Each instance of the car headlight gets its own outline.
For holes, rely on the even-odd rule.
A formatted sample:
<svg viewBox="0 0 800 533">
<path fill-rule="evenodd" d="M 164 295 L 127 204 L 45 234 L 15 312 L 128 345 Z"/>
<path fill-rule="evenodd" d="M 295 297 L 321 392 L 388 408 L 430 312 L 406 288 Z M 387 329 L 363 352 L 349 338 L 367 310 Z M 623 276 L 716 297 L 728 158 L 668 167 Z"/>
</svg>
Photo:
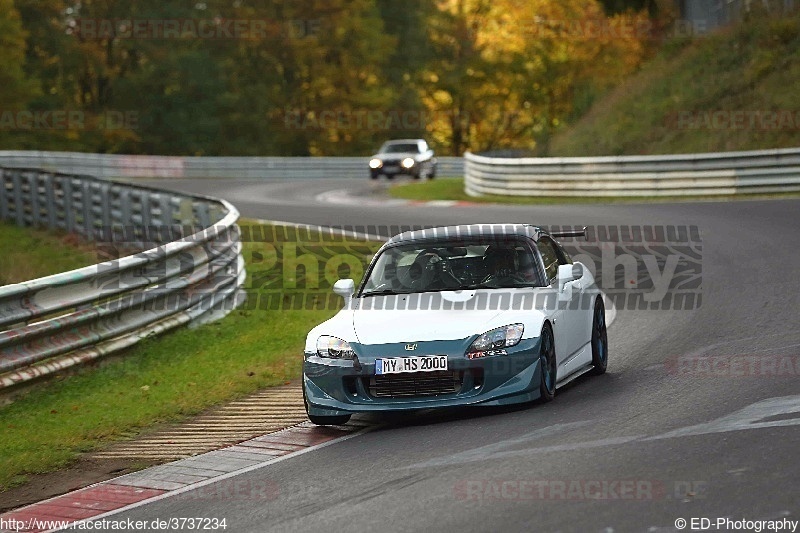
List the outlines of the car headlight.
<svg viewBox="0 0 800 533">
<path fill-rule="evenodd" d="M 476 354 L 489 351 L 486 355 L 496 355 L 503 354 L 505 348 L 514 346 L 520 342 L 524 329 L 523 324 L 512 324 L 485 332 L 474 341 L 467 350 L 468 354 Z M 496 351 L 500 353 L 490 353 Z"/>
<path fill-rule="evenodd" d="M 413 167 L 415 165 L 415 161 L 414 159 L 409 157 L 402 160 L 401 164 L 404 168 L 408 169 Z"/>
<path fill-rule="evenodd" d="M 322 335 L 317 339 L 317 354 L 321 357 L 343 359 L 350 359 L 354 358 L 355 354 L 348 342 L 333 336 Z"/>
<path fill-rule="evenodd" d="M 374 158 L 370 160 L 369 164 L 370 168 L 375 169 L 380 168 L 383 164 L 381 160 L 377 158 Z"/>
</svg>

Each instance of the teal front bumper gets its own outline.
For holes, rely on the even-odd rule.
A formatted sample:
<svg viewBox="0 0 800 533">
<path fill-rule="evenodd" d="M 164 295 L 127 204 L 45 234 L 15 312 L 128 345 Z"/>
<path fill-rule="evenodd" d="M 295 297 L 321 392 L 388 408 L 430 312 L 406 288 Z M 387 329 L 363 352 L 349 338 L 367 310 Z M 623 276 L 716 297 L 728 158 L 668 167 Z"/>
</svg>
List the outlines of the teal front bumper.
<svg viewBox="0 0 800 533">
<path fill-rule="evenodd" d="M 315 354 L 304 354 L 303 383 L 309 414 L 319 416 L 333 416 L 365 412 L 398 411 L 477 405 L 504 405 L 531 401 L 538 398 L 540 389 L 539 338 L 524 339 L 517 345 L 506 349 L 507 355 L 495 355 L 474 359 L 466 358 L 465 353 L 474 338 L 458 340 L 419 342 L 413 354 L 407 352 L 404 344 L 365 345 L 350 343 L 358 359 L 348 360 L 322 358 Z M 375 360 L 379 358 L 408 356 L 409 355 L 448 355 L 448 369 L 446 373 L 395 374 L 388 376 L 375 376 Z"/>
</svg>

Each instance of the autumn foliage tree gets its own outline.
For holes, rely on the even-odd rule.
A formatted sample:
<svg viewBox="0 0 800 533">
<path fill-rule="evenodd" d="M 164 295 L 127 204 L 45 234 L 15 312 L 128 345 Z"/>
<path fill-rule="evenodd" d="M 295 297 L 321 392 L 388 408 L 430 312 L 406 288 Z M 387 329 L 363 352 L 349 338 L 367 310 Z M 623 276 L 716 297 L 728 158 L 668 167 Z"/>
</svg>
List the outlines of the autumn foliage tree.
<svg viewBox="0 0 800 533">
<path fill-rule="evenodd" d="M 631 12 L 607 18 L 598 3 L 584 0 L 440 0 L 437 18 L 429 27 L 438 52 L 435 60 L 428 65 L 425 102 L 439 120 L 433 125 L 431 133 L 441 143 L 449 144 L 451 153 L 457 154 L 466 149 L 483 150 L 511 147 L 534 149 L 539 143 L 545 143 L 553 131 L 574 112 L 576 103 L 616 82 L 638 66 L 646 51 L 650 25 L 644 14 Z"/>
<path fill-rule="evenodd" d="M 145 0 L 112 3 L 102 0 L 0 0 L 0 103 L 4 109 L 79 110 L 88 117 L 82 128 L 0 131 L 0 149 L 22 148 L 189 155 L 366 155 L 387 138 L 427 136 L 442 154 L 503 148 L 546 149 L 548 137 L 596 95 L 637 67 L 647 50 L 648 34 L 614 29 L 648 23 L 646 10 L 608 8 L 595 0 L 396 0 L 266 0 L 262 2 L 219 0 L 179 3 Z M 227 26 L 236 21 L 256 24 L 258 30 L 231 37 L 221 31 L 209 38 L 183 26 L 176 34 L 165 34 L 164 23 Z M 388 118 L 398 114 L 420 120 L 397 123 Z M 131 123 L 108 120 L 120 116 L 133 116 Z M 141 35 L 130 30 L 135 23 L 146 29 Z M 362 121 L 366 114 L 378 115 L 376 121 Z"/>
</svg>

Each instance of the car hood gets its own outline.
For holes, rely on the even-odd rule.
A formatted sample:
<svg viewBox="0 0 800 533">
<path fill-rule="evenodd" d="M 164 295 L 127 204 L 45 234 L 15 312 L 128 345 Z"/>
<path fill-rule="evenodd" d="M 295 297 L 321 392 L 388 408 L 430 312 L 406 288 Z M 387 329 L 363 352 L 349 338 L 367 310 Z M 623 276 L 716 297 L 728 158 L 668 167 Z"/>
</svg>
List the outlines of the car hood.
<svg viewBox="0 0 800 533">
<path fill-rule="evenodd" d="M 317 339 L 322 335 L 331 335 L 347 341 L 368 345 L 465 339 L 508 324 L 520 323 L 524 325 L 523 339 L 538 337 L 549 312 L 527 304 L 510 305 L 512 298 L 517 303 L 520 297 L 535 295 L 536 290 L 513 289 L 508 291 L 480 289 L 469 291 L 458 291 L 409 295 L 375 296 L 355 299 L 330 319 L 312 329 L 307 336 L 305 349 L 307 353 L 315 353 Z"/>
<path fill-rule="evenodd" d="M 487 326 L 500 312 L 493 311 L 439 310 L 435 311 L 377 310 L 357 310 L 352 312 L 354 329 L 359 342 L 363 344 L 380 344 L 404 342 L 420 342 L 440 340 L 462 339 L 482 333 L 492 328 Z"/>
<path fill-rule="evenodd" d="M 477 292 L 486 291 L 463 291 L 458 293 L 454 292 L 428 293 L 422 297 L 418 295 L 376 296 L 361 299 L 354 307 L 342 311 L 351 315 L 353 331 L 361 344 L 383 344 L 390 343 L 464 339 L 510 323 L 523 322 L 520 318 L 521 312 L 505 309 L 497 309 L 497 305 L 472 305 L 478 309 L 469 309 L 469 304 Z M 527 332 L 526 336 L 535 336 Z"/>
</svg>

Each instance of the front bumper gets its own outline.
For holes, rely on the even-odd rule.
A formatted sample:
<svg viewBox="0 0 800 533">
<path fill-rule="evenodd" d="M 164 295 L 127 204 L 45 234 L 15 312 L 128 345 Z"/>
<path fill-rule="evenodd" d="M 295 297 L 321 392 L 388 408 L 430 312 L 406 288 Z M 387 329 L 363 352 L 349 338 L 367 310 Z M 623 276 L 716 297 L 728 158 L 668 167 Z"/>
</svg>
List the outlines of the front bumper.
<svg viewBox="0 0 800 533">
<path fill-rule="evenodd" d="M 306 354 L 304 359 L 303 384 L 310 414 L 320 416 L 333 416 L 360 412 L 399 411 L 473 405 L 501 405 L 531 401 L 539 397 L 540 372 L 539 363 L 539 338 L 524 339 L 516 346 L 506 349 L 508 355 L 496 355 L 475 359 L 467 359 L 465 353 L 473 338 L 459 340 L 420 342 L 413 354 L 406 352 L 403 344 L 367 345 L 351 344 L 357 356 L 357 361 L 322 358 L 314 354 Z M 376 395 L 375 378 L 375 359 L 382 357 L 402 357 L 406 355 L 448 355 L 448 372 L 453 372 L 458 383 L 452 391 L 390 397 Z M 399 377 L 408 379 L 411 374 L 399 374 L 389 378 Z"/>
<path fill-rule="evenodd" d="M 376 169 L 370 168 L 371 176 L 375 178 L 381 175 L 388 176 L 392 176 L 392 177 L 401 175 L 414 176 L 418 176 L 420 171 L 420 165 L 415 165 L 414 167 L 408 168 L 398 167 L 400 168 L 390 168 L 380 167 Z"/>
</svg>

